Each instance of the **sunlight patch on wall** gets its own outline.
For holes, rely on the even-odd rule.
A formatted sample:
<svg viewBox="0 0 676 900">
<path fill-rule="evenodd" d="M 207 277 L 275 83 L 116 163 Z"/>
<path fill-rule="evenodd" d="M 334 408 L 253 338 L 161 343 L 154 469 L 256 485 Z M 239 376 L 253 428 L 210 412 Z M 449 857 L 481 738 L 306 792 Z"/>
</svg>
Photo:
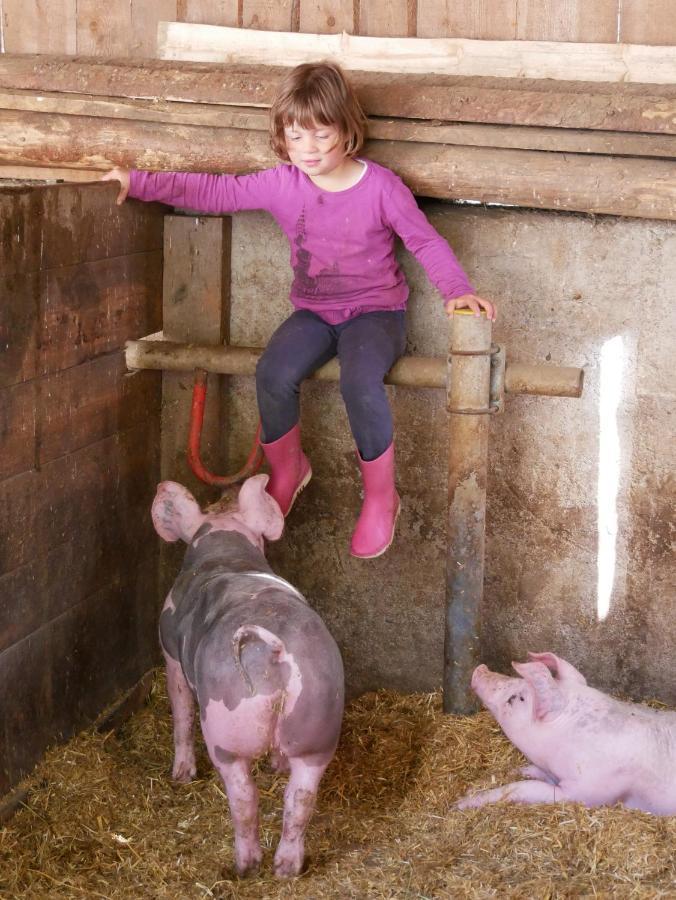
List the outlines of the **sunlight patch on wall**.
<svg viewBox="0 0 676 900">
<path fill-rule="evenodd" d="M 609 614 L 615 578 L 618 526 L 617 501 L 619 486 L 621 453 L 617 416 L 621 396 L 624 364 L 624 348 L 622 336 L 617 336 L 603 343 L 600 356 L 599 442 L 597 504 L 598 553 L 597 558 L 597 618 L 602 622 Z"/>
</svg>

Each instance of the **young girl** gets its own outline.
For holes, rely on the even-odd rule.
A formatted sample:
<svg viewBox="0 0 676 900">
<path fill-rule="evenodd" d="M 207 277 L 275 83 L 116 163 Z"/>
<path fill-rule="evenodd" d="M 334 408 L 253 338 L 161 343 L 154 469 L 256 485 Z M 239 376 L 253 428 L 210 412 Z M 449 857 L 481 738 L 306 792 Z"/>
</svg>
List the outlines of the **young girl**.
<svg viewBox="0 0 676 900">
<path fill-rule="evenodd" d="M 390 547 L 400 504 L 394 481 L 393 425 L 383 379 L 405 348 L 405 309 L 409 290 L 395 258 L 394 239 L 398 234 L 409 251 L 416 257 L 442 295 L 448 315 L 461 306 L 495 319 L 494 305 L 476 295 L 448 244 L 429 224 L 408 188 L 389 170 L 357 155 L 365 140 L 366 119 L 351 88 L 337 64 L 327 63 L 298 65 L 284 79 L 271 110 L 271 146 L 283 165 L 245 176 L 145 172 L 115 168 L 102 179 L 121 181 L 118 204 L 128 196 L 214 214 L 224 214 L 246 209 L 265 209 L 272 214 L 289 239 L 294 276 L 290 299 L 296 311 L 275 331 L 257 366 L 256 387 L 262 426 L 262 446 L 271 471 L 268 489 L 286 515 L 313 472 L 301 448 L 299 425 L 299 388 L 302 381 L 337 354 L 340 362 L 340 387 L 357 447 L 365 497 L 351 542 L 351 555 L 362 558 L 378 557 Z"/>
</svg>

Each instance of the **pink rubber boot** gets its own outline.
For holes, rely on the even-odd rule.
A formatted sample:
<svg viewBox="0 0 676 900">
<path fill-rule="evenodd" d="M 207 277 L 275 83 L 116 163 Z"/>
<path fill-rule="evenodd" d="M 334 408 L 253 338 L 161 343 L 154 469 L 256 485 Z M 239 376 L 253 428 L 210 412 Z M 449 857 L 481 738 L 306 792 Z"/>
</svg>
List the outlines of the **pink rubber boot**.
<svg viewBox="0 0 676 900">
<path fill-rule="evenodd" d="M 271 470 L 270 477 L 266 490 L 278 503 L 284 516 L 288 515 L 300 491 L 307 485 L 311 478 L 312 472 L 309 462 L 301 448 L 299 424 L 298 424 L 276 441 L 269 443 L 260 443 Z"/>
<path fill-rule="evenodd" d="M 362 476 L 364 492 L 364 502 L 352 538 L 350 551 L 353 556 L 361 558 L 374 558 L 384 553 L 389 547 L 393 539 L 395 526 L 400 507 L 399 497 L 396 491 L 394 481 L 394 444 L 393 443 L 375 460 L 365 462 L 357 452 L 358 461 Z"/>
</svg>

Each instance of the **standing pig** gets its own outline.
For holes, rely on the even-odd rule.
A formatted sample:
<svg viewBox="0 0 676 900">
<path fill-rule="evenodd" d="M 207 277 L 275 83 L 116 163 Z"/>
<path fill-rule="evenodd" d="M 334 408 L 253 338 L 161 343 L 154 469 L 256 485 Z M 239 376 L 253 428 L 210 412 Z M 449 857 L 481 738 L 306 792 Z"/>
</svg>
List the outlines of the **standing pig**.
<svg viewBox="0 0 676 900">
<path fill-rule="evenodd" d="M 676 815 L 676 712 L 654 710 L 641 705 L 616 700 L 588 686 L 583 675 L 570 664 L 551 653 L 529 653 L 530 662 L 512 664 L 520 678 L 505 676 L 492 672 L 484 665 L 477 666 L 472 677 L 472 688 L 497 720 L 506 735 L 532 763 L 520 770 L 529 779 L 464 797 L 456 806 L 461 809 L 504 800 L 529 803 L 578 802 L 590 807 L 620 803 L 659 815 Z"/>
<path fill-rule="evenodd" d="M 264 491 L 268 477 L 260 474 L 244 482 L 235 505 L 203 513 L 189 491 L 173 481 L 159 484 L 151 514 L 159 536 L 171 542 L 181 539 L 189 544 L 181 571 L 166 600 L 160 620 L 160 637 L 167 667 L 167 681 L 174 722 L 174 780 L 188 783 L 196 773 L 193 732 L 195 696 L 199 704 L 202 731 L 209 755 L 226 788 L 235 834 L 235 862 L 238 875 L 257 869 L 262 859 L 258 823 L 258 793 L 250 772 L 251 760 L 269 753 L 277 771 L 291 771 L 284 799 L 283 831 L 274 859 L 274 874 L 284 877 L 300 874 L 304 861 L 304 834 L 313 811 L 319 782 L 335 751 L 341 727 L 344 697 L 344 676 L 340 652 L 321 619 L 292 586 L 274 574 L 263 555 L 264 539 L 275 540 L 282 535 L 284 520 L 277 503 Z"/>
</svg>

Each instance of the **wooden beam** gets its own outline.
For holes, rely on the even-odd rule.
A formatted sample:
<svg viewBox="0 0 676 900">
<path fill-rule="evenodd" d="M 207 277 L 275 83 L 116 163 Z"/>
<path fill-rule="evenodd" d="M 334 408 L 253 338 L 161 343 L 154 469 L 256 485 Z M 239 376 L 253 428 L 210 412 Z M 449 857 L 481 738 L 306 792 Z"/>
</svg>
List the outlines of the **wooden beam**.
<svg viewBox="0 0 676 900">
<path fill-rule="evenodd" d="M 417 195 L 440 198 L 661 219 L 676 219 L 676 164 L 664 159 L 576 154 L 396 141 L 374 140 L 367 145 L 366 156 L 395 170 Z M 182 125 L 160 130 L 154 123 L 0 110 L 0 165 L 25 166 L 54 166 L 78 169 L 105 168 L 120 165 L 156 170 L 180 170 L 242 173 L 276 164 L 264 132 Z"/>
<path fill-rule="evenodd" d="M 510 78 L 546 78 L 558 80 L 670 84 L 676 81 L 676 47 L 628 44 L 509 40 L 490 41 L 449 38 L 363 37 L 344 33 L 336 35 L 264 31 L 175 22 L 159 22 L 158 27 L 158 57 L 163 59 L 293 66 L 323 58 L 332 58 L 348 70 L 407 73 L 432 73 L 472 76 L 496 76 Z"/>
<path fill-rule="evenodd" d="M 648 156 L 676 158 L 676 135 L 639 134 L 572 129 L 430 122 L 400 118 L 392 119 L 371 118 L 369 122 L 369 137 L 376 140 L 397 140 L 406 142 L 447 144 L 627 156 Z M 4 91 L 0 89 L 0 109 L 142 121 L 178 125 L 196 125 L 210 127 L 224 127 L 268 133 L 269 112 L 261 108 L 207 104 L 123 99 L 53 92 L 19 91 Z"/>
<path fill-rule="evenodd" d="M 662 133 L 676 133 L 676 85 L 615 84 L 432 75 L 406 75 L 354 72 L 350 76 L 366 111 L 370 116 L 584 129 Z M 164 101 L 270 107 L 283 69 L 271 66 L 234 66 L 188 62 L 0 54 L 0 88 L 6 91 L 27 90 L 46 92 L 65 92 L 103 97 L 133 98 Z"/>
<path fill-rule="evenodd" d="M 676 138 L 672 136 L 633 135 L 565 129 L 547 129 L 420 122 L 403 119 L 370 119 L 369 134 L 371 138 L 422 142 L 514 147 L 524 149 L 564 150 L 568 152 L 595 152 L 624 155 L 673 156 Z M 267 131 L 269 118 L 268 111 L 255 107 L 231 107 L 216 105 L 121 99 L 109 97 L 92 98 L 86 95 L 0 90 L 0 109 L 56 113 L 163 123 L 237 128 L 246 130 Z"/>
<path fill-rule="evenodd" d="M 170 215 L 165 217 L 164 238 L 163 331 L 176 341 L 221 345 L 229 339 L 230 315 L 230 298 L 231 218 Z M 162 375 L 161 441 L 161 477 L 185 483 L 201 503 L 213 499 L 213 490 L 200 482 L 189 468 L 186 454 L 190 424 L 193 379 L 192 373 L 167 372 Z M 221 473 L 225 469 L 226 439 L 223 422 L 230 420 L 222 414 L 225 397 L 225 377 L 210 373 L 201 446 L 203 460 L 211 471 Z M 160 587 L 163 594 L 167 593 L 178 572 L 183 555 L 183 548 L 163 542 L 160 549 Z"/>
</svg>

